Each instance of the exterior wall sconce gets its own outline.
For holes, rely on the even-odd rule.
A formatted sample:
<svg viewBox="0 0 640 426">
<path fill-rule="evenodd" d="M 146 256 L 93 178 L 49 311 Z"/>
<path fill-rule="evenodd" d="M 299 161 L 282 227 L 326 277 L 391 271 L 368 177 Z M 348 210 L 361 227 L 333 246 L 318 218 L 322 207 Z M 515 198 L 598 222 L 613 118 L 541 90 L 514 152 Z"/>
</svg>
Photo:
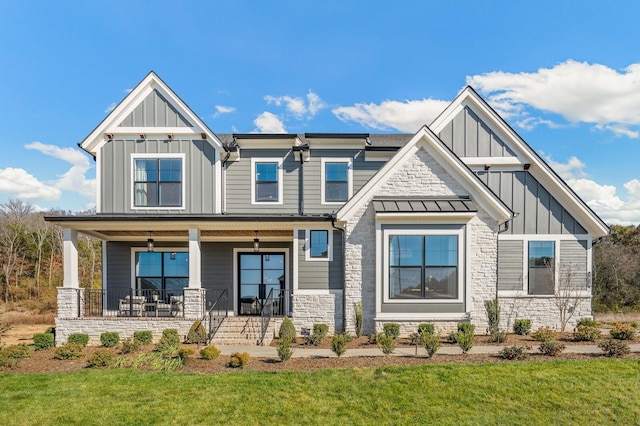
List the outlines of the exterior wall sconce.
<svg viewBox="0 0 640 426">
<path fill-rule="evenodd" d="M 149 231 L 149 237 L 147 241 L 147 252 L 153 252 L 155 247 L 155 244 L 153 238 L 151 237 L 152 231 Z"/>
<path fill-rule="evenodd" d="M 146 139 L 146 134 L 142 133 L 140 134 L 139 135 L 140 139 L 144 139 L 142 140 Z"/>
<path fill-rule="evenodd" d="M 259 252 L 259 243 L 258 232 L 256 229 L 255 233 L 255 237 L 253 241 L 253 249 L 255 253 Z"/>
<path fill-rule="evenodd" d="M 173 134 L 169 133 L 167 136 L 168 139 L 171 140 L 173 139 Z"/>
</svg>

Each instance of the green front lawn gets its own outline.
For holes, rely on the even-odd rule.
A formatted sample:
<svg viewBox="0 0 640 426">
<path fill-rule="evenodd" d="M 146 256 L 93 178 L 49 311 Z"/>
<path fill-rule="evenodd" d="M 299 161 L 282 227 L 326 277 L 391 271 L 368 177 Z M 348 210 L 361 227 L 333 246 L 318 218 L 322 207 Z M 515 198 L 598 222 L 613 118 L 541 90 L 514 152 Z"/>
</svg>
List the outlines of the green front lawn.
<svg viewBox="0 0 640 426">
<path fill-rule="evenodd" d="M 0 375 L 0 424 L 246 424 L 585 424 L 640 424 L 640 361 L 606 359 L 589 361 L 519 362 L 499 364 L 455 364 L 412 367 L 394 367 L 356 370 L 327 370 L 314 372 L 260 373 L 243 371 L 227 374 L 205 375 L 127 370 L 88 370 L 70 374 Z"/>
</svg>

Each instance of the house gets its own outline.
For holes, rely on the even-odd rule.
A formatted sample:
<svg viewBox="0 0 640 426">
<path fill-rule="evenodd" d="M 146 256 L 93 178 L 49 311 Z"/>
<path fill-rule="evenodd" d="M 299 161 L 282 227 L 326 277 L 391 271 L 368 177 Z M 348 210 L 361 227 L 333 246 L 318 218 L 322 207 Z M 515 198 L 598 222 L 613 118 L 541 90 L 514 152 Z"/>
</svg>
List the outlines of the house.
<svg viewBox="0 0 640 426">
<path fill-rule="evenodd" d="M 96 215 L 46 218 L 64 229 L 64 283 L 58 293 L 57 340 L 62 343 L 71 332 L 86 332 L 96 339 L 102 331 L 119 331 L 124 338 L 136 330 L 178 328 L 184 335 L 195 320 L 204 319 L 212 334 L 223 324 L 244 321 L 243 327 L 259 327 L 262 334 L 273 319 L 290 315 L 299 333 L 315 323 L 327 323 L 332 331 L 355 332 L 355 304 L 362 303 L 365 334 L 382 328 L 384 322 L 399 322 L 406 334 L 415 330 L 420 322 L 433 322 L 441 331 L 453 330 L 458 322 L 472 322 L 481 333 L 487 326 L 484 301 L 500 297 L 503 327 L 509 327 L 515 318 L 530 318 L 535 326 L 559 327 L 558 297 L 572 297 L 566 308 L 572 319 L 591 316 L 592 239 L 608 234 L 608 227 L 472 88 L 467 86 L 434 122 L 412 134 L 316 133 L 294 134 L 215 134 L 153 71 L 140 82 L 79 145 L 96 159 L 97 201 Z M 78 232 L 102 239 L 103 289 L 96 290 L 78 288 L 77 241 Z"/>
</svg>

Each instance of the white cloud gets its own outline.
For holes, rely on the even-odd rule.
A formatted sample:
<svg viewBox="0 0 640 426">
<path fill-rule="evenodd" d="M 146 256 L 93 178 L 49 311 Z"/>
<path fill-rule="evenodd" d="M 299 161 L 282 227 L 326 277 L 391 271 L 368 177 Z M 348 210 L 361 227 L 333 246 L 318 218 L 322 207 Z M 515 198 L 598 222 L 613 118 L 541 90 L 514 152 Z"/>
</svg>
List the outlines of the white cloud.
<svg viewBox="0 0 640 426">
<path fill-rule="evenodd" d="M 40 182 L 37 178 L 30 174 L 25 169 L 8 167 L 4 169 L 0 169 L 0 193 L 8 194 L 19 199 L 30 200 L 39 200 L 50 201 L 59 199 L 61 195 L 60 189 L 50 185 Z"/>
<path fill-rule="evenodd" d="M 286 133 L 286 131 L 283 123 L 275 114 L 266 111 L 257 116 L 253 123 L 257 126 L 256 133 Z"/>
<path fill-rule="evenodd" d="M 300 120 L 305 118 L 310 119 L 317 114 L 317 112 L 326 106 L 325 104 L 318 95 L 310 90 L 305 99 L 301 97 L 281 96 L 277 97 L 270 95 L 265 96 L 265 101 L 269 104 L 273 104 L 277 106 L 284 106 L 287 112 L 293 115 L 295 118 Z"/>
<path fill-rule="evenodd" d="M 236 111 L 236 108 L 231 106 L 215 105 L 216 113 L 212 116 L 215 118 L 223 114 L 227 114 Z"/>
<path fill-rule="evenodd" d="M 545 159 L 548 164 L 554 169 L 556 173 L 566 180 L 569 179 L 586 177 L 587 175 L 584 170 L 587 165 L 575 156 L 571 156 L 567 162 L 568 163 L 561 163 L 554 160 L 549 156 L 545 157 Z"/>
<path fill-rule="evenodd" d="M 383 101 L 379 104 L 369 103 L 357 103 L 353 106 L 339 107 L 332 110 L 335 116 L 342 121 L 352 121 L 371 128 L 378 129 L 394 129 L 405 132 L 415 132 L 424 125 L 431 123 L 451 102 L 429 98 L 431 99 L 398 101 L 390 100 Z"/>
<path fill-rule="evenodd" d="M 107 114 L 111 112 L 117 105 L 117 103 L 113 102 L 106 108 L 105 107 L 104 113 Z"/>
<path fill-rule="evenodd" d="M 640 108 L 640 63 L 632 64 L 620 72 L 604 65 L 568 60 L 551 68 L 542 68 L 533 73 L 509 73 L 500 71 L 467 77 L 467 83 L 486 95 L 489 102 L 505 118 L 519 117 L 524 129 L 533 124 L 549 124 L 544 122 L 529 122 L 525 120 L 530 114 L 527 107 L 560 115 L 570 122 L 582 122 L 598 125 L 600 129 L 611 131 L 618 136 L 639 137 L 640 133 L 627 127 L 633 125 L 640 125 L 640 116 L 637 112 Z"/>
</svg>

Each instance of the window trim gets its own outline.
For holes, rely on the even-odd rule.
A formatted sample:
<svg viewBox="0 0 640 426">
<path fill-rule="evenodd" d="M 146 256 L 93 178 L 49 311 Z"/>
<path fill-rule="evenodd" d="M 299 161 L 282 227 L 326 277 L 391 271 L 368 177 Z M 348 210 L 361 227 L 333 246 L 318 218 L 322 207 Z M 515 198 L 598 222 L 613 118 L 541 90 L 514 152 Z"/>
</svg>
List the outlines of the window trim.
<svg viewBox="0 0 640 426">
<path fill-rule="evenodd" d="M 305 229 L 305 239 L 304 243 L 305 261 L 314 262 L 329 262 L 333 261 L 333 234 L 332 230 L 326 229 Z M 322 231 L 327 232 L 328 238 L 327 237 L 328 245 L 328 255 L 325 257 L 311 257 L 311 231 Z"/>
<path fill-rule="evenodd" d="M 323 157 L 321 160 L 321 205 L 343 205 L 351 199 L 353 195 L 353 159 L 350 157 Z M 348 188 L 347 200 L 343 201 L 325 201 L 326 173 L 326 163 L 347 163 L 347 184 Z"/>
<path fill-rule="evenodd" d="M 137 290 L 136 259 L 136 253 L 143 252 L 147 252 L 147 246 L 143 247 L 131 247 L 131 278 L 130 289 Z M 185 253 L 190 254 L 188 247 L 159 247 L 153 252 L 162 253 L 168 252 Z M 188 275 L 189 280 L 191 275 Z"/>
<path fill-rule="evenodd" d="M 459 229 L 428 229 L 406 228 L 402 229 L 388 228 L 382 230 L 382 249 L 383 253 L 382 278 L 382 302 L 386 304 L 438 304 L 465 303 L 465 284 L 467 277 L 467 273 L 465 265 L 465 252 L 466 248 L 465 233 L 466 226 L 462 223 Z M 458 252 L 458 290 L 457 298 L 453 299 L 400 299 L 390 298 L 389 291 L 389 274 L 390 270 L 389 251 L 389 237 L 392 235 L 428 236 L 447 235 L 453 235 L 457 236 Z"/>
<path fill-rule="evenodd" d="M 251 157 L 251 205 L 282 205 L 284 196 L 283 187 L 283 158 Z M 278 189 L 278 201 L 256 201 L 256 163 L 277 163 Z"/>
<path fill-rule="evenodd" d="M 530 296 L 553 296 L 557 287 L 557 278 L 555 273 L 559 251 L 559 244 L 555 241 L 550 239 L 548 240 L 529 240 L 526 245 L 527 269 L 527 283 L 526 281 L 527 293 Z M 553 291 L 550 293 L 531 293 L 531 269 L 544 269 L 548 272 L 549 265 L 541 266 L 531 266 L 529 262 L 531 258 L 531 243 L 548 243 L 552 244 L 553 250 L 553 283 L 552 281 Z"/>
<path fill-rule="evenodd" d="M 185 153 L 131 153 L 130 174 L 130 206 L 131 210 L 184 210 L 186 205 L 186 168 Z M 135 159 L 180 159 L 182 164 L 181 187 L 181 206 L 135 206 Z"/>
</svg>

